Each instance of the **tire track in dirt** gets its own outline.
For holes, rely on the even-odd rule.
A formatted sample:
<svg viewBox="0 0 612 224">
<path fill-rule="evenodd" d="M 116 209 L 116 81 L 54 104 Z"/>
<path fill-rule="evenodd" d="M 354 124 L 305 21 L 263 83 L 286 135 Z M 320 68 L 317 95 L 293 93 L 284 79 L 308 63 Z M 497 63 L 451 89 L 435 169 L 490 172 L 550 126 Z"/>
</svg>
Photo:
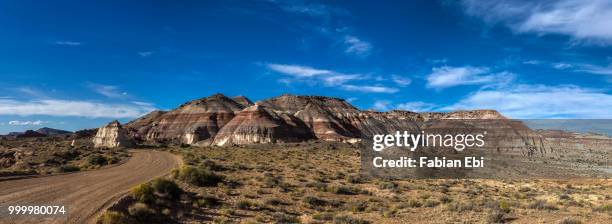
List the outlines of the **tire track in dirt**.
<svg viewBox="0 0 612 224">
<path fill-rule="evenodd" d="M 95 219 L 106 207 L 126 193 L 134 186 L 152 179 L 169 173 L 172 169 L 177 167 L 180 163 L 179 157 L 167 152 L 148 150 L 134 150 L 132 156 L 126 163 L 116 166 L 98 170 L 51 176 L 12 180 L 0 181 L 0 223 L 95 223 Z M 67 211 L 67 215 L 61 216 L 8 216 L 7 207 L 11 205 L 64 205 Z"/>
</svg>

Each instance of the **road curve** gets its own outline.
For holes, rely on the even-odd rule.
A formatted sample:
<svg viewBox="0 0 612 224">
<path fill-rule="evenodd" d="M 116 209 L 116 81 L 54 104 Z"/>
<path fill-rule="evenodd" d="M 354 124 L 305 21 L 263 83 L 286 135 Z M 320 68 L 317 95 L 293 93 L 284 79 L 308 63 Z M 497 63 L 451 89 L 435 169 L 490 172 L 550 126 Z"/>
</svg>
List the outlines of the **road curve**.
<svg viewBox="0 0 612 224">
<path fill-rule="evenodd" d="M 167 174 L 181 162 L 179 157 L 167 152 L 148 150 L 134 150 L 132 156 L 126 163 L 116 166 L 98 170 L 43 177 L 24 179 L 0 181 L 0 223 L 95 223 L 95 219 L 104 209 L 122 196 L 134 186 L 160 176 Z M 7 209 L 8 205 L 64 205 L 68 215 L 44 216 L 35 217 L 31 215 L 23 216 L 8 215 Z"/>
</svg>

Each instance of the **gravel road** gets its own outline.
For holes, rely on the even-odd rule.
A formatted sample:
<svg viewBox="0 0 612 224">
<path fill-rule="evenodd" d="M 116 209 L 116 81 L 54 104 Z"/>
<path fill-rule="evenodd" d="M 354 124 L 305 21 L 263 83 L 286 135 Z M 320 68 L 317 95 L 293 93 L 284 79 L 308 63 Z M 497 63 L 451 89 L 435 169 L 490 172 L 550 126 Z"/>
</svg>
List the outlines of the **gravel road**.
<svg viewBox="0 0 612 224">
<path fill-rule="evenodd" d="M 167 152 L 147 150 L 134 150 L 132 156 L 126 163 L 116 166 L 97 170 L 50 176 L 23 179 L 0 181 L 0 223 L 95 223 L 95 220 L 105 208 L 109 206 L 130 190 L 134 186 L 160 176 L 167 174 L 181 162 L 179 157 Z M 43 216 L 35 216 L 31 215 L 23 216 L 8 215 L 8 208 L 11 205 L 62 205 L 66 207 L 67 215 Z"/>
</svg>

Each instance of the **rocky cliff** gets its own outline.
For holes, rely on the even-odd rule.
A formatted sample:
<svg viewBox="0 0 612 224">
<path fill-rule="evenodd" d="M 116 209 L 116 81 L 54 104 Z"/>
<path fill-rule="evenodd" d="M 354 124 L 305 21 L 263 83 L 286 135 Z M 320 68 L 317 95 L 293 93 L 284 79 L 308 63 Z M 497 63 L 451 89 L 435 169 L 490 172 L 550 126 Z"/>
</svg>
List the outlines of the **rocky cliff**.
<svg viewBox="0 0 612 224">
<path fill-rule="evenodd" d="M 97 133 L 93 139 L 94 147 L 99 148 L 103 147 L 104 148 L 130 147 L 132 147 L 134 144 L 127 132 L 117 120 L 116 120 L 98 129 Z"/>
</svg>

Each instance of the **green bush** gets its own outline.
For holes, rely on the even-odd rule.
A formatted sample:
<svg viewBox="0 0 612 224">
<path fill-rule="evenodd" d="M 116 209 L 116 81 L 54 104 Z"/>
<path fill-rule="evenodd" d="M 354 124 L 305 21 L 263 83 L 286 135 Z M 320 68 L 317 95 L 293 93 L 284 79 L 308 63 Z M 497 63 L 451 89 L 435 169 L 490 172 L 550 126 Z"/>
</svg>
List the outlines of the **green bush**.
<svg viewBox="0 0 612 224">
<path fill-rule="evenodd" d="M 72 172 L 79 171 L 80 169 L 79 167 L 72 165 L 62 165 L 64 166 L 60 166 L 58 169 L 59 172 Z"/>
<path fill-rule="evenodd" d="M 128 212 L 130 216 L 137 220 L 144 222 L 151 220 L 154 215 L 155 215 L 155 211 L 148 207 L 146 204 L 142 203 L 135 203 L 128 208 Z"/>
<path fill-rule="evenodd" d="M 325 206 L 329 203 L 326 200 L 322 199 L 312 196 L 307 196 L 303 198 L 303 202 L 311 206 L 317 207 L 320 206 Z"/>
<path fill-rule="evenodd" d="M 155 197 L 154 193 L 155 189 L 148 183 L 144 183 L 146 184 L 142 184 L 138 185 L 131 190 L 132 195 L 134 199 L 140 202 L 150 204 L 154 202 L 155 201 Z"/>
<path fill-rule="evenodd" d="M 212 207 L 216 207 L 220 205 L 221 203 L 219 199 L 213 196 L 204 196 L 196 202 L 199 208 L 200 207 L 208 207 L 208 208 Z"/>
<path fill-rule="evenodd" d="M 129 222 L 128 218 L 123 214 L 118 212 L 111 211 L 107 211 L 109 212 L 105 212 L 102 216 L 100 216 L 97 222 L 99 224 L 128 224 Z"/>
<path fill-rule="evenodd" d="M 220 182 L 224 179 L 223 176 L 217 174 L 209 170 L 194 167 L 190 166 L 182 166 L 178 171 L 174 172 L 175 178 L 182 180 L 194 185 L 202 187 L 210 187 L 217 186 L 219 182 Z"/>
<path fill-rule="evenodd" d="M 103 165 L 107 165 L 108 163 L 108 162 L 107 158 L 101 155 L 97 154 L 93 154 L 87 157 L 87 162 L 91 165 L 98 165 L 102 166 Z"/>
<path fill-rule="evenodd" d="M 528 205 L 528 208 L 532 209 L 543 210 L 557 210 L 559 209 L 555 206 L 551 204 L 546 201 L 542 200 L 538 200 Z"/>
<path fill-rule="evenodd" d="M 156 179 L 151 182 L 152 187 L 156 192 L 167 195 L 171 198 L 176 199 L 178 199 L 183 192 L 181 188 L 174 182 L 169 180 L 163 179 Z"/>
</svg>

